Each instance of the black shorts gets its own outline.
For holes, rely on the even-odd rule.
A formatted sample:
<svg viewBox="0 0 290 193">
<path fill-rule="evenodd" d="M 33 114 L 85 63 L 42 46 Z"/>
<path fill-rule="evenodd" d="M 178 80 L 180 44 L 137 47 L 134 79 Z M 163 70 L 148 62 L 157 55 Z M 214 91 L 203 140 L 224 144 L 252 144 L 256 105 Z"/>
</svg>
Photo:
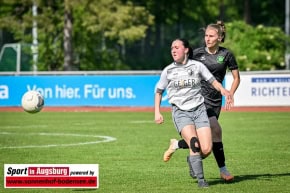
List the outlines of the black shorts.
<svg viewBox="0 0 290 193">
<path fill-rule="evenodd" d="M 216 119 L 218 119 L 220 114 L 221 108 L 221 106 L 213 107 L 215 106 L 206 105 L 207 113 L 207 114 L 209 118 L 212 117 L 216 117 Z"/>
</svg>

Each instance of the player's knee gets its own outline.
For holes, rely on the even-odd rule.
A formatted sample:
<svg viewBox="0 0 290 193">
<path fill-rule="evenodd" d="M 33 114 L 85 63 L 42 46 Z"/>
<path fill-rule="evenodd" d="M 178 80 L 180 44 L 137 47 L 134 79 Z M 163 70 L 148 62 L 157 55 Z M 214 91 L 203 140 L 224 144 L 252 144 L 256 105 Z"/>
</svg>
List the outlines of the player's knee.
<svg viewBox="0 0 290 193">
<path fill-rule="evenodd" d="M 211 154 L 212 150 L 212 142 L 208 143 L 207 143 L 201 148 L 202 150 L 202 155 L 203 153 L 206 157 Z"/>
<path fill-rule="evenodd" d="M 207 147 L 201 149 L 201 154 L 202 152 L 203 157 L 206 157 L 210 155 L 212 150 L 211 146 L 207 146 Z"/>
<path fill-rule="evenodd" d="M 195 153 L 200 152 L 200 146 L 199 141 L 197 137 L 192 137 L 190 141 L 190 146 L 191 150 Z"/>
</svg>

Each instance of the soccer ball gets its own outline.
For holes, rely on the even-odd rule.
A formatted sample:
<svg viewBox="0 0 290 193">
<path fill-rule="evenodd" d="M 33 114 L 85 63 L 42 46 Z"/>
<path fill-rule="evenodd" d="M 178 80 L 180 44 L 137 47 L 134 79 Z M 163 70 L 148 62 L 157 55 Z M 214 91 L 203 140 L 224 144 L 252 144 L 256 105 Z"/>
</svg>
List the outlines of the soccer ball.
<svg viewBox="0 0 290 193">
<path fill-rule="evenodd" d="M 22 97 L 22 103 L 21 103 L 23 110 L 29 113 L 35 113 L 40 112 L 44 105 L 44 99 L 42 95 L 38 92 L 33 90 L 29 91 L 27 91 Z"/>
</svg>

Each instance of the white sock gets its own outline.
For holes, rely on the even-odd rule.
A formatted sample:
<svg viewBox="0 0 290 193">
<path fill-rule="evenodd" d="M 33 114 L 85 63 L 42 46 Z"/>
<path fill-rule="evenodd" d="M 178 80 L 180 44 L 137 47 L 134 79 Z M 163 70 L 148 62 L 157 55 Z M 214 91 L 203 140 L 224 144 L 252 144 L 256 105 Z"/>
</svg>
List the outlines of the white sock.
<svg viewBox="0 0 290 193">
<path fill-rule="evenodd" d="M 178 142 L 179 141 L 175 141 L 173 144 L 174 149 L 177 149 L 175 150 L 179 149 Z"/>
</svg>

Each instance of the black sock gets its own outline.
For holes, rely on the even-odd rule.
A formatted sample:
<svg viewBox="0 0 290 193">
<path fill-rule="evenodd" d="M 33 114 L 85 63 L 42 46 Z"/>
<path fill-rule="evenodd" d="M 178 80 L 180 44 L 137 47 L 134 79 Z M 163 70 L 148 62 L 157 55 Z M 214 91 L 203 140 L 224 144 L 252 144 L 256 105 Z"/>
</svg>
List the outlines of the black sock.
<svg viewBox="0 0 290 193">
<path fill-rule="evenodd" d="M 223 147 L 223 143 L 221 142 L 213 142 L 213 147 L 212 149 L 217 163 L 219 168 L 224 167 L 225 165 L 225 157 Z"/>
<path fill-rule="evenodd" d="M 187 143 L 186 143 L 184 139 L 182 139 L 178 141 L 178 144 L 179 148 L 186 149 L 190 148 L 189 147 Z"/>
</svg>

